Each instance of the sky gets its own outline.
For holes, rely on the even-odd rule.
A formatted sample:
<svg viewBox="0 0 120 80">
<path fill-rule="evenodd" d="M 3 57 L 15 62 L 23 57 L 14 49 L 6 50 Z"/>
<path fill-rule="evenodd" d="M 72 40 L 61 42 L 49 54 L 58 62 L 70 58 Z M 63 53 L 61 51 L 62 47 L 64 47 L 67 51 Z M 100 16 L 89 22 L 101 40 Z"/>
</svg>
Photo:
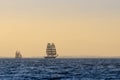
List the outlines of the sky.
<svg viewBox="0 0 120 80">
<path fill-rule="evenodd" d="M 21 52 L 24 58 L 25 57 L 42 57 L 46 55 L 46 49 L 47 43 L 51 42 L 55 43 L 59 57 L 112 57 L 116 57 L 120 56 L 120 0 L 0 0 L 0 57 L 14 57 L 15 55 L 16 50 L 22 51 Z"/>
</svg>

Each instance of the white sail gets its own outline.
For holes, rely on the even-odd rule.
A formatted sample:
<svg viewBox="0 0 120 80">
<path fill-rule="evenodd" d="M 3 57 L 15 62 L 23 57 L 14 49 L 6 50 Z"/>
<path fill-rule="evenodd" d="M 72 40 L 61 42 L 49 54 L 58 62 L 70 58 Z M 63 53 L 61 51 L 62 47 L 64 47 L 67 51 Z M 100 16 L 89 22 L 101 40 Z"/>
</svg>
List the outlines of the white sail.
<svg viewBox="0 0 120 80">
<path fill-rule="evenodd" d="M 22 58 L 22 56 L 20 52 L 18 51 L 16 51 L 15 58 Z"/>
<path fill-rule="evenodd" d="M 51 55 L 52 55 L 52 51 L 51 44 L 49 42 L 47 46 L 46 52 L 48 56 Z"/>
<path fill-rule="evenodd" d="M 46 53 L 48 58 L 51 57 L 55 57 L 53 58 L 57 57 L 56 47 L 55 47 L 54 43 L 50 44 L 52 43 L 48 43 L 47 46 Z"/>
<path fill-rule="evenodd" d="M 55 55 L 57 54 L 55 45 L 54 44 L 53 42 L 51 46 L 52 48 L 52 54 Z"/>
</svg>

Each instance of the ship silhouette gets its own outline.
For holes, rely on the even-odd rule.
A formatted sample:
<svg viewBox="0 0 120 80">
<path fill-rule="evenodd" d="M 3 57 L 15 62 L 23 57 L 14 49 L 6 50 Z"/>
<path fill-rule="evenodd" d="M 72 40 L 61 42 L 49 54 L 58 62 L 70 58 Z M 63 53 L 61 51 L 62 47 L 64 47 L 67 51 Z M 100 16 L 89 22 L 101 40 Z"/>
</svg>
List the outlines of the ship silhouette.
<svg viewBox="0 0 120 80">
<path fill-rule="evenodd" d="M 16 51 L 15 56 L 15 58 L 19 59 L 22 58 L 22 53 L 21 55 L 20 51 Z"/>
<path fill-rule="evenodd" d="M 54 43 L 48 43 L 47 45 L 46 52 L 47 57 L 46 55 L 45 58 L 56 58 L 58 56 L 57 53 L 56 48 Z"/>
</svg>

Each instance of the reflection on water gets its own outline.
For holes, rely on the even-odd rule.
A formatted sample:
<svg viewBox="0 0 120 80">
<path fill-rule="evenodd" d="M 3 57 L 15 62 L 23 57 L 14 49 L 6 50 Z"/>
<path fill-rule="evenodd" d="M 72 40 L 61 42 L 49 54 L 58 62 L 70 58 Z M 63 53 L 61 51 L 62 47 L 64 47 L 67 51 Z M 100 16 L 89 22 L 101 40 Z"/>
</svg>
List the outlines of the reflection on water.
<svg viewBox="0 0 120 80">
<path fill-rule="evenodd" d="M 120 59 L 0 59 L 0 80 L 120 80 Z"/>
</svg>

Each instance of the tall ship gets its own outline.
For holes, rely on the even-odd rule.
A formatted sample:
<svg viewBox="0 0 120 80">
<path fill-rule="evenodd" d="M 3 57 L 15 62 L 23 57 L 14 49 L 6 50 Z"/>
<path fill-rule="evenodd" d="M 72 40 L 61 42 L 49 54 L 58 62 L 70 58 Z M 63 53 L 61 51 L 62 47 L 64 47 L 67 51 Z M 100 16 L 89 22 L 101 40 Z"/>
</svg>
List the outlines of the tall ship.
<svg viewBox="0 0 120 80">
<path fill-rule="evenodd" d="M 56 58 L 58 56 L 57 53 L 56 48 L 54 43 L 48 43 L 47 45 L 46 52 L 47 57 L 46 55 L 45 58 Z"/>
<path fill-rule="evenodd" d="M 15 58 L 20 58 L 18 59 L 22 58 L 22 54 L 18 51 L 16 51 L 15 56 Z"/>
</svg>

